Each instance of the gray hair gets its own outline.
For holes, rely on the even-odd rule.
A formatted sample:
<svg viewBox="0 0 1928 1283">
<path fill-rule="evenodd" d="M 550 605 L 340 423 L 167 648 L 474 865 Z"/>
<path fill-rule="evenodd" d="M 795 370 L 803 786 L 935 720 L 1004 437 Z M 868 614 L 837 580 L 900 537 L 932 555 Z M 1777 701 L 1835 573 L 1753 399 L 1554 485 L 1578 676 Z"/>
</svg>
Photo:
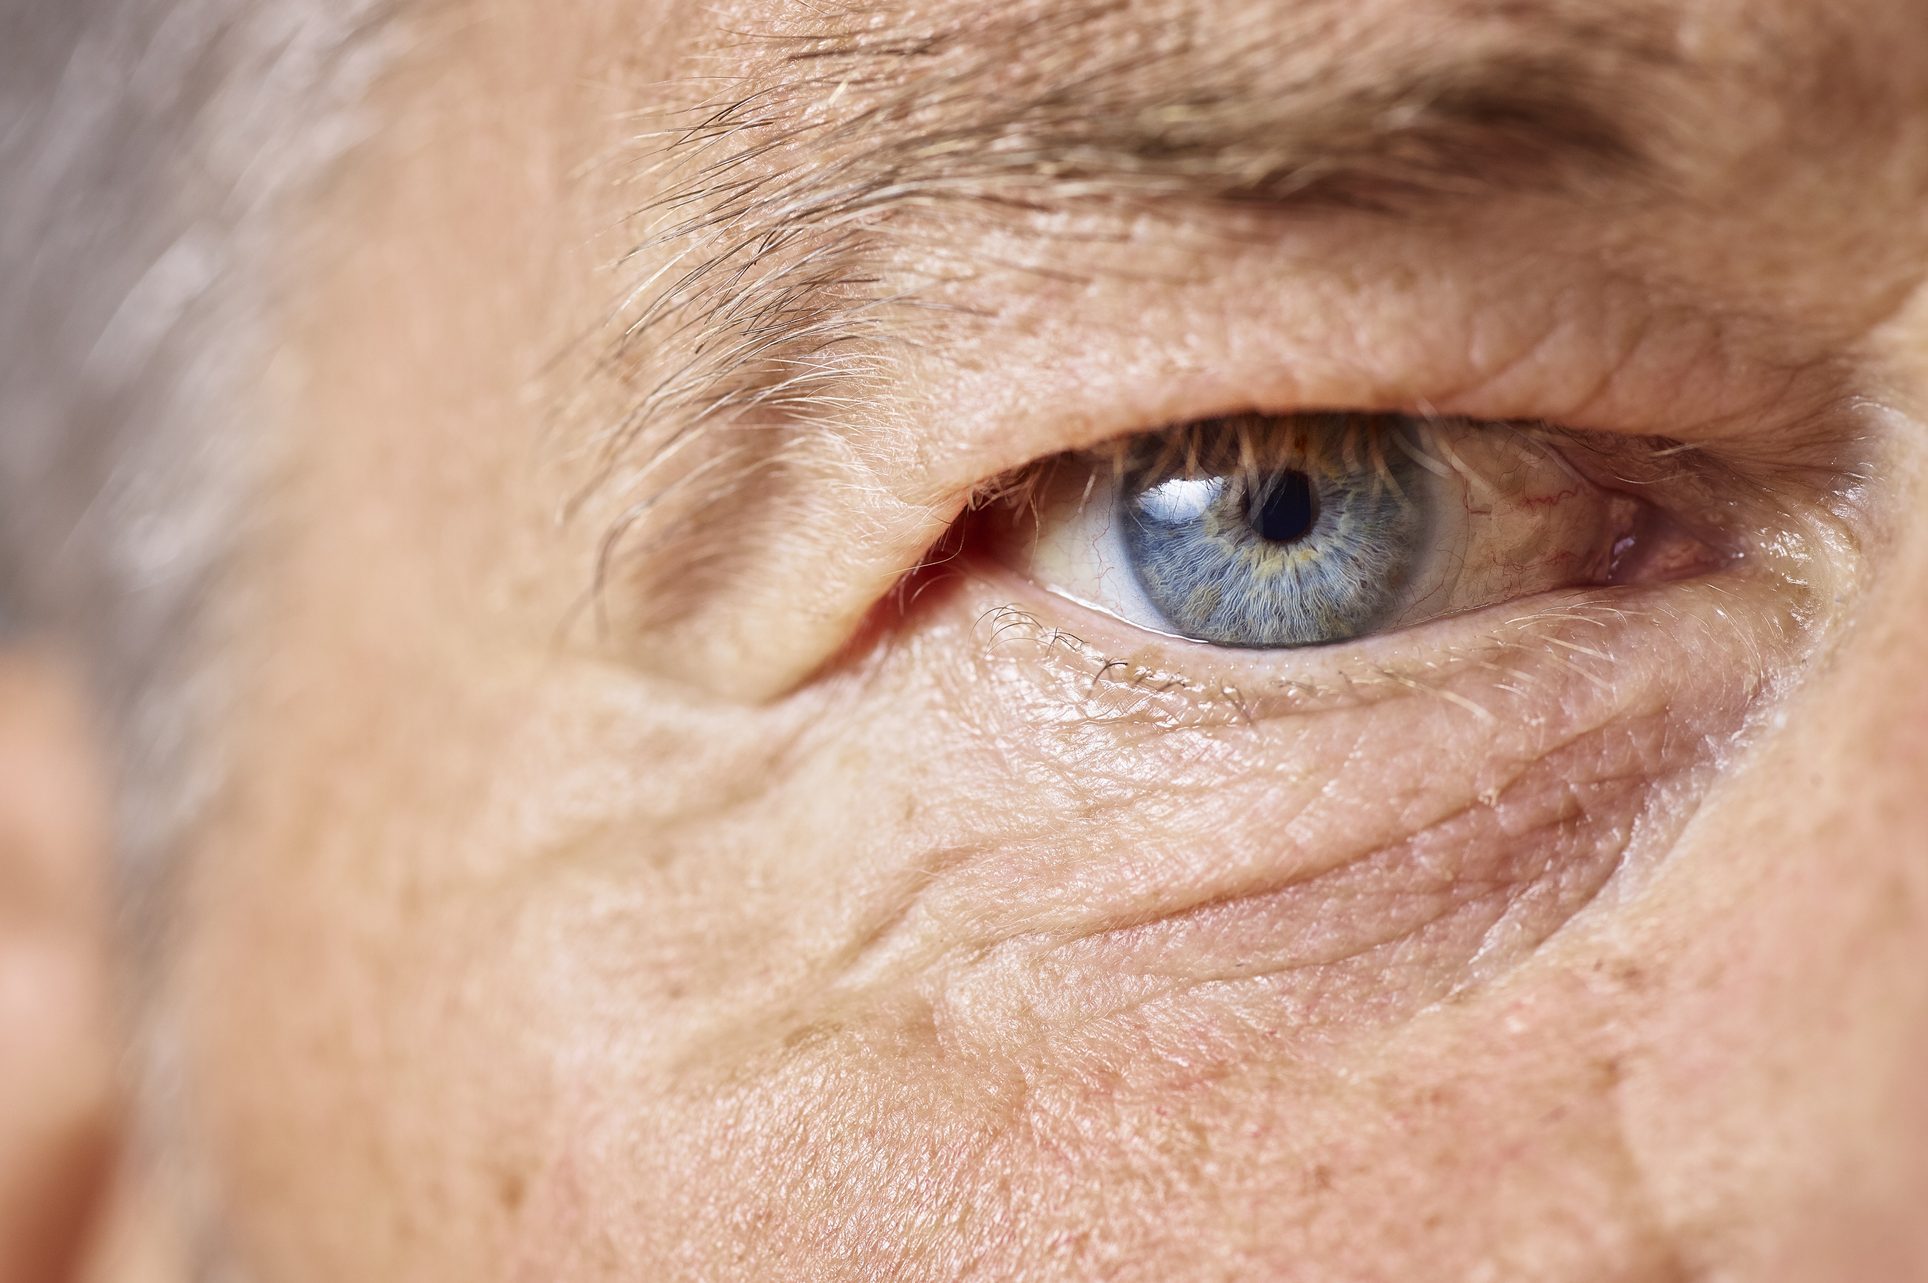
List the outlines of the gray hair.
<svg viewBox="0 0 1928 1283">
<path fill-rule="evenodd" d="M 260 339 L 271 283 L 262 251 L 278 207 L 353 138 L 353 112 L 382 54 L 375 33 L 392 0 L 7 0 L 0 22 L 0 418 L 0 633 L 36 637 L 84 661 L 119 736 L 125 881 L 141 892 L 212 774 L 181 765 L 204 760 L 193 740 L 212 700 L 197 656 L 209 630 L 209 583 L 234 539 L 265 433 L 248 419 L 239 394 L 264 353 Z"/>
<path fill-rule="evenodd" d="M 222 774 L 210 729 L 223 699 L 218 667 L 205 661 L 219 627 L 212 581 L 244 533 L 248 493 L 274 443 L 272 427 L 250 417 L 244 393 L 271 346 L 273 224 L 290 198 L 354 140 L 356 106 L 383 57 L 388 0 L 0 0 L 0 208 L 0 644 L 16 633 L 79 659 L 99 692 L 117 747 L 117 839 L 126 967 L 145 972 L 166 935 L 166 861 Z M 199 1279 L 238 1279 L 219 1232 L 218 1194 L 167 1102 L 177 1088 L 168 1022 L 145 1002 L 133 1025 L 142 1107 L 134 1161 L 161 1155 Z"/>
</svg>

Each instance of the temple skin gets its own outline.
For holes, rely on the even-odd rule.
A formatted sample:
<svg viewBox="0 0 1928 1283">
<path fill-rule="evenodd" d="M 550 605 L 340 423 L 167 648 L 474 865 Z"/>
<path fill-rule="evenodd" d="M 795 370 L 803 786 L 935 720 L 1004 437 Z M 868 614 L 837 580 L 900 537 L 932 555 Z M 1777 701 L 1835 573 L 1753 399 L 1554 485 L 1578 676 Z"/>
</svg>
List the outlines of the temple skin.
<svg viewBox="0 0 1928 1283">
<path fill-rule="evenodd" d="M 944 306 L 879 316 L 830 404 L 751 406 L 782 462 L 705 487 L 745 461 L 721 419 L 680 461 L 700 482 L 613 545 L 684 402 L 611 454 L 599 448 L 691 338 L 622 334 L 642 281 L 680 250 L 631 216 L 691 170 L 661 165 L 637 113 L 721 67 L 752 88 L 795 73 L 742 31 L 807 32 L 819 5 L 510 0 L 435 8 L 368 106 L 379 126 L 294 221 L 277 353 L 258 394 L 289 443 L 228 590 L 237 699 L 223 735 L 235 769 L 195 833 L 138 1028 L 166 1050 L 159 1167 L 136 1168 L 97 1228 L 96 1278 L 190 1278 L 203 1253 L 262 1283 L 657 1279 L 1908 1280 L 1928 1278 L 1928 806 L 1927 529 L 1920 486 L 1928 401 L 1928 31 L 1913 0 L 1622 0 L 1612 18 L 1672 51 L 1626 125 L 1650 169 L 1588 151 L 1400 211 L 1190 197 L 1164 172 L 1148 209 L 1037 188 L 1038 209 L 919 202 L 889 213 L 865 278 Z M 1141 632 L 972 551 L 919 569 L 981 485 L 1051 455 L 1214 413 L 1403 408 L 1691 442 L 1739 481 L 1665 483 L 1745 553 L 1722 575 L 1515 603 L 1304 656 L 1230 653 Z M 1405 72 L 1380 35 L 1418 32 L 1516 68 L 1598 7 L 1387 0 L 1336 8 L 1242 0 L 1159 0 L 1071 31 L 1095 63 L 1135 29 L 1305 40 L 1294 56 L 1364 83 Z M 993 26 L 1012 9 L 983 0 L 871 9 L 886 30 Z M 825 113 L 892 99 L 914 59 L 874 83 L 821 87 Z"/>
</svg>

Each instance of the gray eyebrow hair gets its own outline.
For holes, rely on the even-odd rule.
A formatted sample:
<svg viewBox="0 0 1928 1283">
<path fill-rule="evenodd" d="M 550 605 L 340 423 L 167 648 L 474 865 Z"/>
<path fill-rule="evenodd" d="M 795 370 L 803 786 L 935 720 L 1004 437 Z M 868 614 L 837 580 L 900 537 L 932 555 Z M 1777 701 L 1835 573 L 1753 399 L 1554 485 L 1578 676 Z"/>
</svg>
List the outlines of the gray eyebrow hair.
<svg viewBox="0 0 1928 1283">
<path fill-rule="evenodd" d="M 932 308 L 901 268 L 921 256 L 925 279 L 971 273 L 959 229 L 1069 210 L 1148 213 L 1200 224 L 1220 215 L 1418 217 L 1452 203 L 1536 193 L 1626 193 L 1664 182 L 1671 87 L 1684 79 L 1672 31 L 1617 4 L 1552 0 L 1465 0 L 1432 20 L 1363 16 L 1345 0 L 1316 0 L 1258 15 L 1252 30 L 1213 27 L 1196 0 L 1088 0 L 1058 5 L 949 5 L 934 19 L 900 6 L 817 5 L 786 30 L 730 33 L 716 57 L 750 67 L 649 136 L 646 174 L 659 193 L 642 211 L 650 229 L 631 261 L 658 265 L 629 295 L 600 368 L 624 381 L 629 412 L 601 435 L 609 470 L 635 445 L 643 466 L 628 480 L 634 499 L 605 538 L 601 585 L 616 550 L 656 516 L 724 502 L 751 477 L 767 477 L 785 434 L 707 432 L 733 421 L 838 427 L 856 416 L 888 370 L 887 348 Z M 724 565 L 730 553 L 707 543 L 702 564 Z M 657 586 L 657 605 L 673 612 L 675 596 Z"/>
</svg>

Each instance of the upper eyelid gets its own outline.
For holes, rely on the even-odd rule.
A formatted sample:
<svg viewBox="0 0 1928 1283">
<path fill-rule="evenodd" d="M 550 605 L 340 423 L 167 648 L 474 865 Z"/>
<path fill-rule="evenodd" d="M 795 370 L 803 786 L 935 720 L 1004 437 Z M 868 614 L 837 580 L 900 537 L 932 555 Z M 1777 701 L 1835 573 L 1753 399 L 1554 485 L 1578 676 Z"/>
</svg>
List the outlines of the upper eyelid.
<svg viewBox="0 0 1928 1283">
<path fill-rule="evenodd" d="M 1301 390 L 1282 396 L 1199 401 L 1154 423 L 1124 407 L 1117 417 L 1084 412 L 1077 434 L 1062 434 L 1039 450 L 1008 451 L 972 478 L 953 476 L 936 480 L 916 500 L 939 506 L 983 493 L 1056 455 L 1116 450 L 1149 433 L 1174 430 L 1192 422 L 1248 414 L 1278 417 L 1329 414 L 1401 414 L 1423 419 L 1485 423 L 1538 433 L 1552 445 L 1578 443 L 1596 446 L 1635 441 L 1718 458 L 1733 453 L 1748 462 L 1827 473 L 1838 460 L 1836 447 L 1856 433 L 1841 408 L 1850 398 L 1841 370 L 1821 363 L 1781 367 L 1764 361 L 1749 379 L 1704 397 L 1715 412 L 1668 414 L 1669 402 L 1681 395 L 1673 365 L 1643 375 L 1642 367 L 1615 362 L 1600 367 L 1592 382 L 1617 387 L 1619 400 L 1608 408 L 1549 404 L 1532 382 L 1517 382 L 1494 370 L 1436 385 L 1422 379 L 1393 392 L 1377 379 L 1350 395 L 1309 394 Z M 1535 358 L 1516 353 L 1506 358 L 1510 367 L 1524 366 Z M 1721 364 L 1748 365 L 1753 358 L 1722 357 Z M 1730 453 L 1728 442 L 1746 443 Z"/>
<path fill-rule="evenodd" d="M 1519 289 L 1498 277 L 1494 297 L 1414 293 L 1399 324 L 1322 305 L 1354 343 L 1388 330 L 1407 348 L 1416 332 L 1435 331 L 1441 340 L 1417 346 L 1429 367 L 1421 372 L 1361 368 L 1359 352 L 1283 346 L 1259 363 L 1228 352 L 1222 375 L 1183 395 L 1159 399 L 1159 388 L 1107 378 L 1103 360 L 1074 392 L 1078 404 L 984 401 L 983 355 L 974 356 L 963 405 L 949 401 L 945 344 L 936 344 L 921 357 L 916 402 L 895 399 L 909 389 L 887 366 L 872 370 L 861 413 L 835 423 L 778 415 L 767 422 L 753 406 L 719 403 L 718 429 L 754 420 L 755 432 L 711 432 L 712 439 L 746 455 L 724 472 L 748 478 L 783 452 L 806 460 L 826 449 L 891 465 L 871 479 L 901 502 L 938 512 L 957 512 L 986 481 L 1053 454 L 1184 419 L 1250 410 L 1282 413 L 1315 408 L 1464 415 L 1491 420 L 1551 419 L 1588 431 L 1677 434 L 1708 441 L 1733 435 L 1765 438 L 1841 394 L 1840 372 L 1812 362 L 1788 366 L 1754 339 L 1688 307 L 1660 307 L 1643 281 L 1557 277 Z M 1143 326 L 1130 338 L 1095 328 L 1078 354 L 1137 361 L 1130 346 L 1156 336 L 1158 314 L 1181 300 L 1150 284 Z M 1058 364 L 1051 346 L 1016 352 L 992 342 L 1010 372 L 1002 388 L 1037 384 L 1037 363 Z M 1241 279 L 1228 262 L 1226 275 L 1204 281 L 1199 304 L 1222 316 L 1232 309 L 1215 295 Z M 668 416 L 673 437 L 654 448 L 685 453 L 698 429 Z M 1450 337 L 1477 323 L 1483 355 L 1474 360 Z M 663 508 L 655 494 L 631 492 L 635 510 Z M 1261 315 L 1239 317 L 1255 335 L 1272 328 Z M 699 519 L 738 510 L 736 504 L 708 503 Z M 1611 389 L 1611 404 L 1573 405 L 1571 397 L 1593 398 Z M 628 486 L 634 474 L 614 467 L 614 438 L 608 443 L 612 471 Z M 650 417 L 647 402 L 631 410 L 630 422 Z M 1283 283 L 1279 304 L 1289 306 L 1295 285 Z M 1555 332 L 1563 335 L 1559 351 L 1544 350 Z M 1485 335 L 1518 333 L 1511 346 Z M 931 450 L 941 424 L 943 450 Z M 868 361 L 859 343 L 851 360 Z M 856 337 L 831 327 L 840 342 Z"/>
<path fill-rule="evenodd" d="M 1041 294 L 1024 305 L 1059 318 L 1049 345 L 977 330 L 979 347 L 930 347 L 914 379 L 886 372 L 850 422 L 836 425 L 755 422 L 690 440 L 680 458 L 706 468 L 696 504 L 657 503 L 674 469 L 654 471 L 633 489 L 625 476 L 600 490 L 587 513 L 648 513 L 605 544 L 602 600 L 638 622 L 617 624 L 653 655 L 672 655 L 721 629 L 742 628 L 751 604 L 786 621 L 745 649 L 729 688 L 771 697 L 807 679 L 934 547 L 987 482 L 1045 459 L 1168 423 L 1215 414 L 1325 406 L 1372 411 L 1424 411 L 1498 420 L 1549 418 L 1576 429 L 1623 437 L 1672 426 L 1676 409 L 1712 406 L 1722 415 L 1720 432 L 1766 448 L 1834 389 L 1832 370 L 1808 368 L 1791 384 L 1774 366 L 1733 360 L 1727 348 L 1701 342 L 1713 322 L 1687 316 L 1694 342 L 1671 342 L 1661 322 L 1642 320 L 1639 358 L 1591 343 L 1588 319 L 1647 304 L 1639 290 L 1597 299 L 1585 283 L 1547 280 L 1489 297 L 1461 289 L 1472 258 L 1435 284 L 1403 292 L 1399 314 L 1352 314 L 1319 292 L 1317 272 L 1255 277 L 1285 271 L 1274 254 L 1176 286 L 1113 282 L 1114 301 L 1136 300 L 1136 311 L 1073 308 L 1070 300 Z M 1588 302 L 1562 350 L 1496 388 L 1462 337 L 1475 318 L 1482 335 L 1544 333 L 1548 306 L 1568 307 L 1576 296 Z M 1213 358 L 1168 377 L 1162 372 L 1168 329 Z M 1610 387 L 1616 400 L 1584 415 L 1567 415 L 1562 388 Z M 1399 356 L 1374 369 L 1354 347 L 1322 341 L 1329 333 L 1356 343 L 1387 334 Z M 1331 323 L 1296 331 L 1276 321 L 1285 312 L 1330 316 Z M 1716 376 L 1683 386 L 1681 354 Z M 716 466 L 703 454 L 706 442 L 740 453 Z M 724 683 L 692 672 L 696 684 L 722 691 Z M 683 670 L 649 657 L 643 666 Z M 681 569 L 705 566 L 701 581 Z M 780 513 L 780 527 L 756 521 Z"/>
</svg>

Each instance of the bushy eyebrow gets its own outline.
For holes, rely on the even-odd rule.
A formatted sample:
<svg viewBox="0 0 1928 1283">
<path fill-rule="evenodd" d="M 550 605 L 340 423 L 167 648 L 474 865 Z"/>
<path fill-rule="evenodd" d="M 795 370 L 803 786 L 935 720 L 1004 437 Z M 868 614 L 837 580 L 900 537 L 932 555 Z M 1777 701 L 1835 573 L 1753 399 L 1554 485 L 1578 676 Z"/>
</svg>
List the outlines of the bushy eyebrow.
<svg viewBox="0 0 1928 1283">
<path fill-rule="evenodd" d="M 951 0 L 926 11 L 903 4 L 810 4 L 784 30 L 732 33 L 716 54 L 725 85 L 652 136 L 647 236 L 633 261 L 654 268 L 631 293 L 605 367 L 631 381 L 630 413 L 604 437 L 612 459 L 639 436 L 653 459 L 674 458 L 702 427 L 753 416 L 760 424 L 835 421 L 851 409 L 886 337 L 924 302 L 887 270 L 908 244 L 942 257 L 945 223 L 1107 208 L 1208 220 L 1214 207 L 1282 218 L 1345 211 L 1380 217 L 1415 217 L 1449 202 L 1572 189 L 1595 191 L 1651 181 L 1665 170 L 1654 148 L 1679 68 L 1670 34 L 1608 0 L 1445 0 L 1431 7 L 1311 0 L 1288 6 L 1184 0 L 1066 0 L 1055 5 Z M 735 482 L 746 467 L 709 460 L 691 486 Z M 762 432 L 739 448 L 767 460 L 773 437 Z M 611 540 L 662 498 L 647 492 Z"/>
</svg>

